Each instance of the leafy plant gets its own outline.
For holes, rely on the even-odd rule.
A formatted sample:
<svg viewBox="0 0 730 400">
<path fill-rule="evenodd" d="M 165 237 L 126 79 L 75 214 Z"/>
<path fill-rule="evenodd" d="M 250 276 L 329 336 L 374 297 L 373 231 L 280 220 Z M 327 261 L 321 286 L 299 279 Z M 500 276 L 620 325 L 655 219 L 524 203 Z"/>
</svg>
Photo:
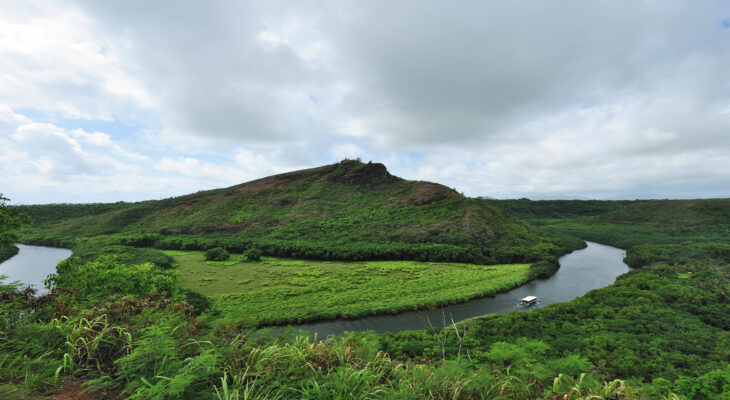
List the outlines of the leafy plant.
<svg viewBox="0 0 730 400">
<path fill-rule="evenodd" d="M 227 251 L 220 247 L 215 247 L 205 252 L 205 259 L 208 261 L 224 261 L 229 259 L 230 255 Z"/>
<path fill-rule="evenodd" d="M 246 250 L 243 254 L 246 259 L 250 261 L 260 261 L 262 255 L 262 251 L 260 249 L 256 248 L 253 248 Z"/>
</svg>

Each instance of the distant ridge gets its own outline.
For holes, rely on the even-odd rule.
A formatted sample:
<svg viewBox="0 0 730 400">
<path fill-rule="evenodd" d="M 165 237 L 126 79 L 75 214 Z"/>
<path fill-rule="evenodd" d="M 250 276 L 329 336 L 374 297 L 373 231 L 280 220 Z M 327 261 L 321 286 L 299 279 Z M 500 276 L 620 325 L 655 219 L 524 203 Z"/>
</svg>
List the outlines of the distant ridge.
<svg viewBox="0 0 730 400">
<path fill-rule="evenodd" d="M 596 221 L 615 224 L 642 225 L 667 227 L 671 226 L 684 227 L 689 227 L 711 225 L 730 225 L 730 199 L 716 198 L 718 199 L 668 200 L 651 200 L 637 201 L 623 208 L 594 217 Z"/>
</svg>

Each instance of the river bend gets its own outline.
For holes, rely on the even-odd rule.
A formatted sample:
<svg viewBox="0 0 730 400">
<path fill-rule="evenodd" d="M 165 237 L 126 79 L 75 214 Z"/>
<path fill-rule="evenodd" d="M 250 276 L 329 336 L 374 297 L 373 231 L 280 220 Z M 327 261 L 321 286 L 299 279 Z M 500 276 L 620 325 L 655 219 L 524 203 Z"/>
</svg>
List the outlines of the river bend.
<svg viewBox="0 0 730 400">
<path fill-rule="evenodd" d="M 376 315 L 354 319 L 340 319 L 294 325 L 293 328 L 307 331 L 323 338 L 331 334 L 338 334 L 348 331 L 359 331 L 372 330 L 378 332 L 429 329 L 429 322 L 435 327 L 440 327 L 445 316 L 448 325 L 452 318 L 456 322 L 473 317 L 496 313 L 503 314 L 515 311 L 527 310 L 518 304 L 520 299 L 529 296 L 537 296 L 539 300 L 535 307 L 543 307 L 553 303 L 570 301 L 592 290 L 610 285 L 619 276 L 631 270 L 623 261 L 625 250 L 592 242 L 586 242 L 588 246 L 565 255 L 559 259 L 560 269 L 549 278 L 534 280 L 511 290 L 494 296 L 475 299 L 464 303 L 445 306 L 442 310 L 431 310 L 411 311 L 394 314 Z"/>
<path fill-rule="evenodd" d="M 583 295 L 589 291 L 612 284 L 616 278 L 631 269 L 623 262 L 624 250 L 592 242 L 586 242 L 588 246 L 563 256 L 559 259 L 561 268 L 550 278 L 534 280 L 512 290 L 489 297 L 480 298 L 459 304 L 449 305 L 437 310 L 408 311 L 395 314 L 376 315 L 354 319 L 340 319 L 294 325 L 294 328 L 304 330 L 322 337 L 343 332 L 372 330 L 378 332 L 426 329 L 431 325 L 439 328 L 444 317 L 449 324 L 452 319 L 457 322 L 468 318 L 495 313 L 503 314 L 515 311 L 527 311 L 524 307 L 518 306 L 519 299 L 528 296 L 537 296 L 539 300 L 535 307 L 543 307 L 553 303 L 569 301 Z M 6 282 L 19 281 L 24 285 L 34 285 L 41 293 L 45 291 L 43 281 L 48 274 L 55 273 L 57 263 L 71 255 L 71 250 L 38 246 L 18 245 L 20 252 L 15 256 L 0 264 L 0 275 L 8 275 Z"/>
</svg>

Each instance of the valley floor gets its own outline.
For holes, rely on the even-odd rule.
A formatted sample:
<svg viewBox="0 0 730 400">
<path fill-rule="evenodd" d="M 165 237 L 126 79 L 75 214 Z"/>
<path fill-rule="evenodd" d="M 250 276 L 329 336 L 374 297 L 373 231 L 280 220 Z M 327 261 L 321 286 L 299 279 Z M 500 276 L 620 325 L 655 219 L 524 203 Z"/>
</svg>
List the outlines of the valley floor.
<svg viewBox="0 0 730 400">
<path fill-rule="evenodd" d="M 234 254 L 228 261 L 206 261 L 202 252 L 166 251 L 176 260 L 179 286 L 213 297 L 219 310 L 227 319 L 244 322 L 249 326 L 267 325 L 344 317 L 350 318 L 379 313 L 388 313 L 421 308 L 437 307 L 444 303 L 463 302 L 472 298 L 490 295 L 516 287 L 530 280 L 530 264 L 481 265 L 458 263 L 444 263 L 401 261 L 340 262 L 300 260 L 265 257 L 259 262 L 246 261 L 243 256 Z"/>
</svg>

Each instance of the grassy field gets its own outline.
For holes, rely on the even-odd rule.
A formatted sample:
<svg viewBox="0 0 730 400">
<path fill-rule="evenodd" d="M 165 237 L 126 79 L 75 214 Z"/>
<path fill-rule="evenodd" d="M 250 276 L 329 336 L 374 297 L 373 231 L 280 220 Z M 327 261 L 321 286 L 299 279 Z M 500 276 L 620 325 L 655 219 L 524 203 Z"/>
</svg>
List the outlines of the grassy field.
<svg viewBox="0 0 730 400">
<path fill-rule="evenodd" d="M 260 262 L 245 261 L 241 255 L 233 255 L 230 260 L 219 262 L 204 261 L 203 252 L 167 251 L 177 263 L 179 285 L 214 298 L 220 311 L 228 318 L 245 321 L 250 326 L 342 317 L 356 317 L 370 314 L 394 312 L 427 307 L 436 307 L 443 303 L 461 302 L 478 296 L 491 295 L 529 281 L 529 264 L 490 265 L 486 266 L 470 264 L 399 261 L 343 262 L 312 261 L 264 257 Z"/>
</svg>

